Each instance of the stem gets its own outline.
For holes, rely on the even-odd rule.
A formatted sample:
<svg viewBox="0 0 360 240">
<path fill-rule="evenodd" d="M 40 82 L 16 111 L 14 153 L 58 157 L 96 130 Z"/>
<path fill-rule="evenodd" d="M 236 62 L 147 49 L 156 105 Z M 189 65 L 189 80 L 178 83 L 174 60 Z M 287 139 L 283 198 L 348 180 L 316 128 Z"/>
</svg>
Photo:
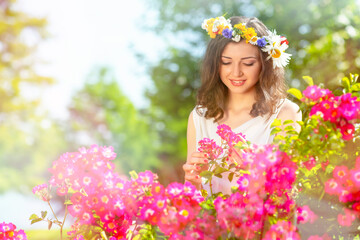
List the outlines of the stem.
<svg viewBox="0 0 360 240">
<path fill-rule="evenodd" d="M 48 204 L 55 218 L 58 222 L 60 222 L 57 217 L 52 207 L 51 206 L 50 202 L 48 200 Z"/>
<path fill-rule="evenodd" d="M 65 213 L 63 221 L 60 227 L 60 234 L 61 240 L 62 240 L 62 236 L 63 228 L 68 212 L 68 206 L 66 205 L 65 209 Z"/>
<path fill-rule="evenodd" d="M 213 176 L 212 174 L 209 180 L 209 184 L 211 196 L 211 199 L 213 194 L 212 185 L 212 180 Z M 212 168 L 215 163 L 211 164 L 210 163 L 209 169 L 213 169 Z"/>
<path fill-rule="evenodd" d="M 133 235 L 137 227 L 137 221 L 135 221 L 135 225 L 134 229 L 131 233 L 131 234 L 129 238 L 131 240 L 133 237 Z"/>
<path fill-rule="evenodd" d="M 248 229 L 247 234 L 245 240 L 248 240 L 249 238 L 250 229 L 249 231 Z"/>
</svg>

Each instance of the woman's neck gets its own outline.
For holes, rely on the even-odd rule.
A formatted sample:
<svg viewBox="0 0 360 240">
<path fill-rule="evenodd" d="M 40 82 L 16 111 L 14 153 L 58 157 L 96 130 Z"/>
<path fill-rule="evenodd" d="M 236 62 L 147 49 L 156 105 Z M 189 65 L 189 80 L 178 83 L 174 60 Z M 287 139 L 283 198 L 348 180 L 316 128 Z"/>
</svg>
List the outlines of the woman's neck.
<svg viewBox="0 0 360 240">
<path fill-rule="evenodd" d="M 256 101 L 255 99 L 255 95 L 252 93 L 248 93 L 246 94 L 230 94 L 228 98 L 228 101 L 226 109 L 227 111 L 236 112 L 242 111 L 245 109 L 249 109 L 249 112 Z"/>
</svg>

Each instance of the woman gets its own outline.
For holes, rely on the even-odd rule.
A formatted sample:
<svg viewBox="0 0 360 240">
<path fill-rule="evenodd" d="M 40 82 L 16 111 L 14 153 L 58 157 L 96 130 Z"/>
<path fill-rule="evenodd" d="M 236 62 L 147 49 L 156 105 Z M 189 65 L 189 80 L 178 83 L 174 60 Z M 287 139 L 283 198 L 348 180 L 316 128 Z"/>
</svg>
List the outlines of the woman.
<svg viewBox="0 0 360 240">
<path fill-rule="evenodd" d="M 215 19 L 205 20 L 202 27 L 207 30 L 211 38 L 205 54 L 201 71 L 201 78 L 202 84 L 197 95 L 197 105 L 191 113 L 188 120 L 187 140 L 188 148 L 187 161 L 183 167 L 185 174 L 185 181 L 189 181 L 199 189 L 201 188 L 200 172 L 208 169 L 206 155 L 197 151 L 197 143 L 204 138 L 214 139 L 220 145 L 220 140 L 216 133 L 217 125 L 224 124 L 230 126 L 234 132 L 242 132 L 251 143 L 260 144 L 267 144 L 273 142 L 273 136 L 270 136 L 270 126 L 274 119 L 300 121 L 301 117 L 298 106 L 286 98 L 286 87 L 283 67 L 287 64 L 290 57 L 285 51 L 288 46 L 285 38 L 270 32 L 264 24 L 256 18 L 238 17 L 232 17 L 227 21 L 223 16 Z M 231 183 L 224 177 L 220 179 L 215 177 L 212 182 L 213 192 L 222 192 L 230 195 L 232 185 L 236 185 L 236 179 Z M 209 186 L 202 186 L 208 190 Z"/>
</svg>

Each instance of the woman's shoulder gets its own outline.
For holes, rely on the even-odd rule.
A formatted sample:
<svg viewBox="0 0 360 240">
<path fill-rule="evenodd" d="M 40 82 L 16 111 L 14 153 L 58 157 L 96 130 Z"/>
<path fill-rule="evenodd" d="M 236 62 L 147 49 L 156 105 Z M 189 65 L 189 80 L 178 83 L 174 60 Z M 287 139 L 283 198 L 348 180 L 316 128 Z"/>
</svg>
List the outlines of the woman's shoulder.
<svg viewBox="0 0 360 240">
<path fill-rule="evenodd" d="M 190 114 L 190 116 L 192 115 L 194 117 L 204 117 L 207 110 L 205 107 L 201 107 L 200 105 L 196 105 Z"/>
<path fill-rule="evenodd" d="M 302 116 L 301 111 L 298 105 L 294 102 L 288 99 L 284 99 L 282 102 L 277 118 L 283 120 L 289 120 L 300 121 Z"/>
</svg>

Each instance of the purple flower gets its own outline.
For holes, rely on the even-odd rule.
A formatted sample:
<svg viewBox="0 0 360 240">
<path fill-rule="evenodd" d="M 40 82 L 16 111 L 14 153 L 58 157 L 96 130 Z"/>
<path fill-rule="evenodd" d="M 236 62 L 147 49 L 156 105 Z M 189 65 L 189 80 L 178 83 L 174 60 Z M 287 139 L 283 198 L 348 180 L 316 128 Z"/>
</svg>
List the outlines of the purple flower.
<svg viewBox="0 0 360 240">
<path fill-rule="evenodd" d="M 222 35 L 227 38 L 230 39 L 232 38 L 232 30 L 227 28 L 222 31 Z"/>
<path fill-rule="evenodd" d="M 264 37 L 260 38 L 257 40 L 257 45 L 260 47 L 264 47 L 267 43 Z"/>
</svg>

